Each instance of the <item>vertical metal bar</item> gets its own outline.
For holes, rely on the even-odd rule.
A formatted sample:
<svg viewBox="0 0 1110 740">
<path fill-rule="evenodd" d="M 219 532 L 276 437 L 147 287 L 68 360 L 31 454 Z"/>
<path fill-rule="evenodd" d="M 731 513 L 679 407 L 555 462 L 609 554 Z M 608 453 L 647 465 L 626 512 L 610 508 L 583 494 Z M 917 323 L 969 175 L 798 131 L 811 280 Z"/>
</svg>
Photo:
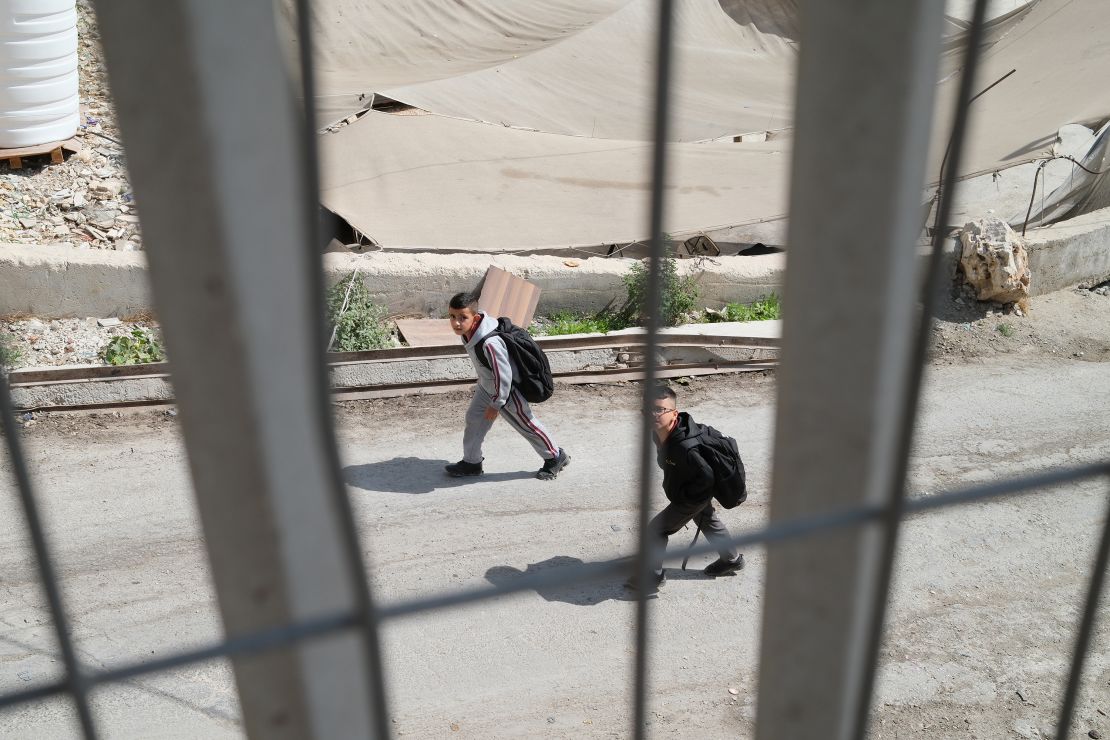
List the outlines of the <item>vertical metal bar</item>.
<svg viewBox="0 0 1110 740">
<path fill-rule="evenodd" d="M 642 740 L 646 735 L 649 632 L 648 585 L 652 577 L 652 553 L 656 548 L 653 533 L 649 531 L 649 512 L 654 444 L 650 411 L 655 401 L 651 396 L 657 378 L 656 365 L 661 310 L 664 202 L 673 26 L 673 0 L 659 0 L 655 90 L 654 134 L 649 225 L 651 255 L 646 296 L 648 311 L 646 355 L 648 359 L 644 380 L 640 432 L 641 437 L 639 461 L 639 542 L 636 571 L 639 584 L 636 617 L 633 737 Z"/>
<path fill-rule="evenodd" d="M 867 732 L 874 684 L 883 641 L 885 616 L 897 553 L 898 534 L 905 510 L 909 461 L 912 452 L 916 420 L 941 278 L 941 270 L 948 219 L 951 212 L 968 122 L 988 0 L 976 0 L 965 55 L 965 65 L 960 82 L 956 108 L 943 168 L 943 180 L 938 192 L 937 221 L 921 299 L 922 307 L 901 404 L 901 416 L 887 506 L 884 513 L 881 552 L 871 610 L 870 631 L 867 640 L 865 664 L 856 712 L 854 737 L 863 740 Z"/>
<path fill-rule="evenodd" d="M 1056 735 L 1057 740 L 1066 740 L 1082 680 L 1084 665 L 1096 622 L 1106 572 L 1110 564 L 1110 497 L 1108 497 L 1108 504 L 1100 542 L 1096 554 L 1083 613 L 1077 634 L 1067 683 L 1058 721 Z M 1106 481 L 1110 485 L 1110 477 Z"/>
<path fill-rule="evenodd" d="M 173 360 L 173 380 L 195 493 L 223 623 L 230 638 L 351 609 L 368 618 L 363 572 L 351 559 L 357 547 L 336 473 L 335 444 L 321 386 L 320 265 L 313 261 L 309 209 L 314 197 L 308 186 L 305 122 L 278 38 L 273 0 L 160 0 L 97 0 L 96 8 L 133 183 L 149 248 L 147 255 L 156 306 Z M 313 739 L 373 736 L 383 719 L 372 715 L 368 638 L 362 631 L 232 659 L 245 730 L 250 737 Z M 159 86 L 149 86 L 149 60 L 158 59 Z"/>
<path fill-rule="evenodd" d="M 915 244 L 921 228 L 921 201 L 940 47 L 942 4 L 929 0 L 798 0 L 801 28 L 796 97 L 796 131 L 791 177 L 788 268 L 784 288 L 785 317 L 778 383 L 770 518 L 773 523 L 865 505 L 882 508 L 888 501 L 916 319 L 912 300 L 920 286 Z M 882 556 L 878 527 L 861 527 L 768 546 L 756 731 L 759 740 L 792 737 L 852 738 L 862 689 L 876 578 Z"/>
<path fill-rule="evenodd" d="M 297 0 L 297 26 L 300 39 L 299 56 L 304 111 L 301 130 L 306 214 L 304 220 L 306 227 L 304 255 L 307 259 L 306 273 L 310 276 L 310 292 L 317 311 L 317 340 L 311 343 L 315 364 L 315 392 L 327 463 L 330 490 L 338 512 L 342 547 L 350 564 L 351 584 L 355 599 L 355 607 L 363 630 L 365 658 L 369 681 L 372 728 L 377 738 L 390 737 L 385 679 L 380 642 L 380 619 L 372 597 L 353 512 L 341 471 L 341 462 L 335 437 L 326 351 L 328 332 L 325 310 L 325 282 L 321 255 L 317 248 L 319 241 L 319 160 L 315 127 L 315 87 L 311 9 L 309 0 Z"/>
<path fill-rule="evenodd" d="M 73 696 L 82 730 L 87 740 L 94 740 L 97 736 L 88 699 L 88 687 L 77 659 L 71 636 L 54 565 L 50 553 L 18 432 L 8 378 L 0 367 L 0 425 L 4 432 L 13 473 L 29 530 L 41 580 L 47 599 L 56 636 L 66 670 L 67 689 Z"/>
</svg>

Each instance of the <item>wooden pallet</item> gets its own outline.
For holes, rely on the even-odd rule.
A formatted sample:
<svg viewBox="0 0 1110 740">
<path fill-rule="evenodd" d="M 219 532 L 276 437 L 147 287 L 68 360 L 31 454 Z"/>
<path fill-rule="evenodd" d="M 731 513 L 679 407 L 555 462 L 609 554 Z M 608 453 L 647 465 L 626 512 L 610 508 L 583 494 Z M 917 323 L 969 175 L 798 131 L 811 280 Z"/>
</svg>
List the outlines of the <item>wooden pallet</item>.
<svg viewBox="0 0 1110 740">
<path fill-rule="evenodd" d="M 28 147 L 0 149 L 0 160 L 6 160 L 10 169 L 20 169 L 23 165 L 23 158 L 30 157 L 49 155 L 52 163 L 57 164 L 64 162 L 64 151 L 74 153 L 79 152 L 83 146 L 75 137 L 64 141 L 56 141 Z"/>
</svg>

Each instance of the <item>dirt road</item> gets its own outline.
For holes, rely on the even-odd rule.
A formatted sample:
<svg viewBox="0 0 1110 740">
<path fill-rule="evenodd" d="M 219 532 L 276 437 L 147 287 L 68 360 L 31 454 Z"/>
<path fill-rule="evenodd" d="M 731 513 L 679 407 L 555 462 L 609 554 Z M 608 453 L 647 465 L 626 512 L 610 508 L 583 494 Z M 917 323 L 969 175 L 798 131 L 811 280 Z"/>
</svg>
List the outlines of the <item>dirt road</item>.
<svg viewBox="0 0 1110 740">
<path fill-rule="evenodd" d="M 633 499 L 636 386 L 564 388 L 541 415 L 574 460 L 555 484 L 530 478 L 539 461 L 509 427 L 497 424 L 487 445 L 485 478 L 465 484 L 443 478 L 441 465 L 460 457 L 460 396 L 369 402 L 340 409 L 341 443 L 352 496 L 378 597 L 385 603 L 468 585 L 509 582 L 521 572 L 632 553 L 635 543 Z M 904 528 L 891 628 L 877 695 L 875 738 L 1032 738 L 1051 726 L 1098 527 L 1106 516 L 1107 484 L 1091 482 L 1017 499 L 920 515 Z M 111 666 L 218 638 L 219 627 L 176 422 L 162 414 L 44 419 L 27 430 L 29 455 L 44 501 L 83 660 L 94 666 Z M 634 605 L 618 583 L 543 591 L 389 624 L 384 635 L 395 729 L 406 737 L 627 737 Z M 999 354 L 981 361 L 931 368 L 913 475 L 915 495 L 1110 455 L 1110 363 Z M 674 572 L 653 605 L 651 719 L 654 737 L 738 738 L 750 736 L 754 716 L 764 552 L 747 551 L 748 568 L 737 576 L 710 582 L 697 571 Z M 238 737 L 237 706 L 227 665 L 216 662 L 99 691 L 95 701 L 106 737 Z M 0 690 L 23 688 L 57 675 L 60 667 L 6 472 L 0 492 Z M 681 389 L 680 403 L 700 418 L 736 435 L 748 465 L 753 498 L 723 517 L 734 532 L 759 525 L 765 517 L 774 395 L 773 377 L 700 379 Z M 1090 662 L 1075 730 L 1109 732 L 1110 658 L 1110 618 L 1103 618 Z M 0 713 L 0 737 L 68 737 L 74 728 L 67 703 L 55 701 Z"/>
</svg>

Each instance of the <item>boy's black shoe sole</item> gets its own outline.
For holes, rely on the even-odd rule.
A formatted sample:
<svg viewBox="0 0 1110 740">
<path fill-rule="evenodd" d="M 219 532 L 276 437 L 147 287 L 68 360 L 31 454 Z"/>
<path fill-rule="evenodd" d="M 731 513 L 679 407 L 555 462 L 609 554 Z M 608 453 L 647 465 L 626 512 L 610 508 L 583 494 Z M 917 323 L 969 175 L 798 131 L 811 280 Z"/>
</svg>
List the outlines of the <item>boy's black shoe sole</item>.
<svg viewBox="0 0 1110 740">
<path fill-rule="evenodd" d="M 473 464 L 462 461 L 452 464 L 445 465 L 445 470 L 450 477 L 463 477 L 478 476 L 483 474 L 482 463 Z"/>
<path fill-rule="evenodd" d="M 707 576 L 714 577 L 730 574 L 744 568 L 744 558 L 741 553 L 735 561 L 730 561 L 719 559 L 708 566 L 703 571 Z"/>
<path fill-rule="evenodd" d="M 570 456 L 560 447 L 558 456 L 545 462 L 543 467 L 537 472 L 536 477 L 541 480 L 554 480 L 560 471 L 564 469 L 570 462 Z"/>
</svg>

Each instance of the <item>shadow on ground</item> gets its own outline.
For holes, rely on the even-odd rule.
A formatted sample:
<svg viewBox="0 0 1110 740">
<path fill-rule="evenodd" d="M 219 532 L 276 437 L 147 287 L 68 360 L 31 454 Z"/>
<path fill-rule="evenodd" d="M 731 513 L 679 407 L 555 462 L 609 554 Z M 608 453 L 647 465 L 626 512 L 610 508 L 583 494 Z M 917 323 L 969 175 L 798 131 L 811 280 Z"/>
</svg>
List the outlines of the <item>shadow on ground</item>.
<svg viewBox="0 0 1110 740">
<path fill-rule="evenodd" d="M 474 477 L 452 478 L 443 471 L 448 460 L 426 459 L 414 457 L 400 457 L 379 462 L 344 467 L 344 478 L 348 485 L 372 492 L 390 492 L 416 494 L 429 493 L 438 489 L 455 488 L 481 482 L 486 483 L 528 479 L 535 478 L 535 471 L 526 470 L 498 473 L 488 473 Z"/>
<path fill-rule="evenodd" d="M 636 601 L 636 592 L 625 587 L 625 577 L 610 577 L 603 580 L 592 580 L 582 583 L 566 585 L 540 586 L 534 590 L 547 601 L 556 601 L 581 606 L 592 606 L 609 600 L 622 601 Z M 529 564 L 524 570 L 509 566 L 496 566 L 486 571 L 485 578 L 495 587 L 512 587 L 518 579 L 552 569 L 589 567 L 582 559 L 568 556 L 555 556 L 544 561 Z M 667 580 L 712 580 L 699 570 L 682 570 L 667 568 Z M 665 584 L 661 593 L 665 593 Z"/>
</svg>

